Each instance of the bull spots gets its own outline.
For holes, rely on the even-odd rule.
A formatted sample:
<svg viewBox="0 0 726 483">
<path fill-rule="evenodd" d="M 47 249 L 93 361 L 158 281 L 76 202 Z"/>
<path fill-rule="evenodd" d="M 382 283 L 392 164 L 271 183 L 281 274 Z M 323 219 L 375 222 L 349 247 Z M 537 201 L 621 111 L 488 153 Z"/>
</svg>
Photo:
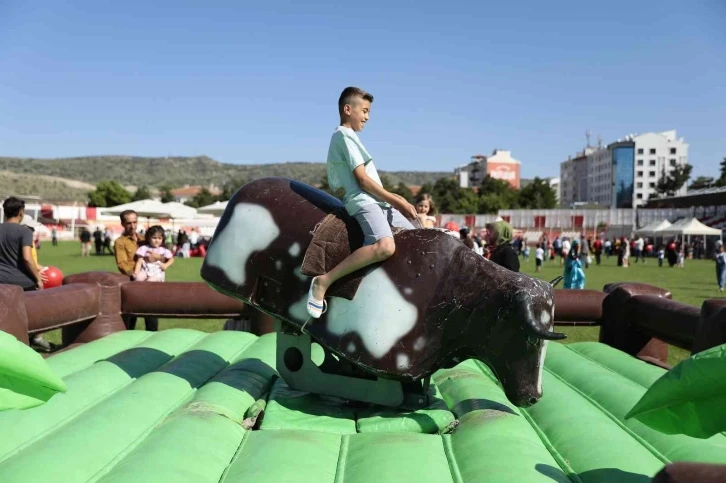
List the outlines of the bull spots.
<svg viewBox="0 0 726 483">
<path fill-rule="evenodd" d="M 354 342 L 351 341 L 348 345 L 346 349 L 347 352 L 350 353 L 355 353 L 356 351 L 356 347 L 354 343 Z"/>
<path fill-rule="evenodd" d="M 310 278 L 301 273 L 302 265 L 294 269 L 294 273 L 296 277 L 302 281 L 308 280 Z"/>
<path fill-rule="evenodd" d="M 294 242 L 290 247 L 288 251 L 289 254 L 294 258 L 298 257 L 301 251 L 301 248 L 299 243 L 298 242 Z"/>
<path fill-rule="evenodd" d="M 419 336 L 414 343 L 413 349 L 416 351 L 420 351 L 425 347 L 426 343 L 426 339 L 422 336 Z"/>
<path fill-rule="evenodd" d="M 375 358 L 379 359 L 386 355 L 401 338 L 413 329 L 418 318 L 418 311 L 416 306 L 407 301 L 392 282 L 383 268 L 379 267 L 364 277 L 353 300 L 334 297 L 328 299 L 329 308 L 326 319 L 327 329 L 331 334 L 339 336 L 349 332 L 355 332 L 359 335 L 366 350 Z"/>
<path fill-rule="evenodd" d="M 409 287 L 405 287 L 403 290 L 404 294 L 409 295 L 411 295 L 413 293 L 413 289 Z"/>
<path fill-rule="evenodd" d="M 543 309 L 540 315 L 540 320 L 542 324 L 547 328 L 551 319 L 551 316 L 549 312 Z"/>
<path fill-rule="evenodd" d="M 397 369 L 401 370 L 405 370 L 411 367 L 409 356 L 408 355 L 403 353 L 399 353 L 396 358 L 396 365 Z"/>
<path fill-rule="evenodd" d="M 280 271 L 282 269 L 283 265 L 282 261 L 278 259 L 278 260 L 275 261 L 275 266 L 276 270 Z"/>
<path fill-rule="evenodd" d="M 228 224 L 220 233 L 216 233 L 213 241 L 206 256 L 205 263 L 220 269 L 225 273 L 228 279 L 238 285 L 243 285 L 246 279 L 245 266 L 253 252 L 266 249 L 279 235 L 280 231 L 271 214 L 265 207 L 259 205 L 247 203 L 240 203 L 235 206 Z"/>
</svg>

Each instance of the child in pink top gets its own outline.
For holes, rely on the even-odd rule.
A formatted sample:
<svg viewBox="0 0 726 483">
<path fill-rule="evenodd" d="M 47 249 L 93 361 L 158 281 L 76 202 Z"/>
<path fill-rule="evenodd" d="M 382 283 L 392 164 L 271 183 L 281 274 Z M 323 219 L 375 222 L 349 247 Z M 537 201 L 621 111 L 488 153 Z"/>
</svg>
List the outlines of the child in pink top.
<svg viewBox="0 0 726 483">
<path fill-rule="evenodd" d="M 164 229 L 160 226 L 156 225 L 149 228 L 146 234 L 147 245 L 140 246 L 136 253 L 137 260 L 134 272 L 134 280 L 138 281 L 161 282 L 165 282 L 165 272 L 174 261 L 174 257 L 170 250 L 163 246 L 164 236 Z M 165 261 L 151 261 L 148 256 L 152 254 L 162 256 Z"/>
</svg>

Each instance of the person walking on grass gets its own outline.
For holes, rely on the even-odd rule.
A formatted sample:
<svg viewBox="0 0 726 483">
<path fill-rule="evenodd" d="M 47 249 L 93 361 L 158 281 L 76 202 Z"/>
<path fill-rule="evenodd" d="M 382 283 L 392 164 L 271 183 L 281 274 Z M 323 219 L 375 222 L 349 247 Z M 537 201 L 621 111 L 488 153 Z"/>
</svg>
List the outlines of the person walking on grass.
<svg viewBox="0 0 726 483">
<path fill-rule="evenodd" d="M 356 133 L 362 131 L 369 118 L 373 96 L 357 87 L 348 87 L 341 93 L 338 103 L 340 122 L 331 139 L 327 160 L 327 171 L 329 184 L 332 189 L 342 188 L 345 192 L 344 201 L 346 211 L 359 223 L 364 235 L 364 246 L 356 250 L 329 272 L 312 278 L 307 303 L 307 310 L 311 318 L 319 318 L 327 309 L 325 298 L 326 291 L 337 279 L 377 262 L 383 261 L 391 257 L 396 249 L 391 228 L 393 226 L 409 229 L 415 228 L 407 218 L 417 219 L 417 209 L 404 198 L 384 189 L 371 155 L 366 150 Z"/>
<path fill-rule="evenodd" d="M 544 258 L 544 250 L 541 245 L 538 245 L 535 251 L 535 266 L 536 264 L 535 272 L 541 272 L 542 262 L 543 264 Z"/>
</svg>

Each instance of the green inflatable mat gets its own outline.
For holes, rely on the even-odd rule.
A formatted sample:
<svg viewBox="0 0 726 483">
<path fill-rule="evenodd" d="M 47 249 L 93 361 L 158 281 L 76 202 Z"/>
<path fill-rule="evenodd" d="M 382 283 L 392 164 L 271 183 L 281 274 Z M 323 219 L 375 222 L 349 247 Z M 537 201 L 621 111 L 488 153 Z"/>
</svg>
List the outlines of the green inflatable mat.
<svg viewBox="0 0 726 483">
<path fill-rule="evenodd" d="M 291 391 L 275 372 L 275 334 L 258 338 L 245 332 L 226 331 L 208 334 L 182 328 L 153 333 L 138 331 L 121 332 L 47 359 L 49 366 L 61 376 L 68 388 L 34 409 L 0 411 L 0 482 L 226 482 L 440 482 L 645 482 L 670 461 L 703 461 L 726 464 L 726 438 L 719 434 L 707 440 L 659 433 L 637 421 L 622 419 L 662 371 L 599 343 L 550 344 L 545 365 L 542 400 L 525 411 L 510 404 L 490 370 L 478 361 L 466 361 L 451 369 L 437 371 L 432 380 L 436 396 L 429 408 L 406 412 L 377 407 L 350 406 L 334 399 Z"/>
</svg>

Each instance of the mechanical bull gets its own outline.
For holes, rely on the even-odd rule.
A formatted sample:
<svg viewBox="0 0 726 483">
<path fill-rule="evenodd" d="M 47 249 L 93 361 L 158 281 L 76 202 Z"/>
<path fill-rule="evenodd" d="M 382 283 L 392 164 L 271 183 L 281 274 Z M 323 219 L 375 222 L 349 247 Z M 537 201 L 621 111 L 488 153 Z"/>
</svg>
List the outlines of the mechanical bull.
<svg viewBox="0 0 726 483">
<path fill-rule="evenodd" d="M 330 296 L 339 281 L 327 292 L 328 310 L 320 319 L 309 319 L 305 308 L 311 277 L 300 274 L 303 261 L 318 224 L 332 212 L 349 219 L 340 200 L 300 182 L 283 178 L 265 178 L 245 184 L 230 200 L 213 237 L 201 271 L 202 278 L 214 288 L 278 319 L 278 371 L 292 388 L 386 405 L 425 405 L 430 375 L 440 368 L 450 367 L 470 357 L 486 363 L 498 377 L 510 402 L 522 407 L 534 404 L 542 395 L 541 380 L 547 342 L 566 337 L 554 332 L 554 299 L 551 284 L 507 270 L 481 257 L 448 234 L 436 229 L 416 229 L 395 233 L 396 253 L 389 259 L 366 269 L 353 298 Z M 323 348 L 324 361 L 312 363 L 310 337 Z"/>
</svg>

